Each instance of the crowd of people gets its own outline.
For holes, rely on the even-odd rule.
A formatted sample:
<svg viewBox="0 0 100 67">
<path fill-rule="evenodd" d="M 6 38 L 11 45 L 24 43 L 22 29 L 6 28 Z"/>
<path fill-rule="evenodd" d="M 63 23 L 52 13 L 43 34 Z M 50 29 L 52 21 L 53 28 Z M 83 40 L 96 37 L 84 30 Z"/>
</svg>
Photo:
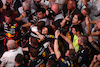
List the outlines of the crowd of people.
<svg viewBox="0 0 100 67">
<path fill-rule="evenodd" d="M 99 4 L 100 6 L 100 0 L 0 0 L 0 67 L 99 67 L 100 65 L 100 9 Z"/>
</svg>

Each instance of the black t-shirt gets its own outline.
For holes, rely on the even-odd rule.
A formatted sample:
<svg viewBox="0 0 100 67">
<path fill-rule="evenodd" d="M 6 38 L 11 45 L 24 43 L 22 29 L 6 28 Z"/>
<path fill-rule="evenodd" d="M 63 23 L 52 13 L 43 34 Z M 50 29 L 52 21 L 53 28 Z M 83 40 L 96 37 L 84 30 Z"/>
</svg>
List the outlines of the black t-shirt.
<svg viewBox="0 0 100 67">
<path fill-rule="evenodd" d="M 42 56 L 39 56 L 35 59 L 31 60 L 28 67 L 45 67 L 45 65 L 44 60 Z"/>
<path fill-rule="evenodd" d="M 75 12 L 69 11 L 69 14 L 71 14 L 71 18 L 73 18 L 76 13 L 80 13 L 80 11 L 77 7 L 74 11 Z M 65 6 L 64 4 L 63 11 L 64 12 L 64 16 L 65 18 L 68 14 L 67 3 Z"/>
<path fill-rule="evenodd" d="M 15 0 L 14 7 L 13 6 L 14 10 L 14 11 L 18 11 L 18 8 L 22 6 L 21 2 L 19 1 L 21 0 Z"/>
<path fill-rule="evenodd" d="M 89 62 L 88 63 L 89 59 L 89 53 L 88 55 L 89 51 L 89 48 L 84 48 L 78 51 L 78 60 L 79 66 L 86 65 L 87 66 Z"/>
<path fill-rule="evenodd" d="M 45 58 L 47 54 L 46 49 L 45 47 L 44 49 L 44 45 L 43 47 L 40 43 L 37 48 L 39 51 L 38 56 L 43 56 Z M 28 47 L 28 50 L 30 50 L 31 46 L 32 48 L 36 48 L 37 47 L 33 47 L 29 44 L 29 43 L 28 41 L 24 47 Z"/>
<path fill-rule="evenodd" d="M 18 66 L 13 66 L 16 67 L 28 67 L 24 64 L 22 64 Z"/>
<path fill-rule="evenodd" d="M 69 26 L 73 23 L 71 22 L 73 17 L 74 17 L 75 14 L 80 13 L 80 10 L 77 8 L 73 11 L 67 9 L 67 5 L 66 4 L 63 8 L 64 17 L 67 17 L 65 16 L 69 15 L 70 20 L 68 24 Z"/>
<path fill-rule="evenodd" d="M 63 59 L 60 55 L 60 59 L 59 57 L 58 62 L 60 66 L 61 67 L 71 67 L 73 65 L 71 61 Z"/>
</svg>

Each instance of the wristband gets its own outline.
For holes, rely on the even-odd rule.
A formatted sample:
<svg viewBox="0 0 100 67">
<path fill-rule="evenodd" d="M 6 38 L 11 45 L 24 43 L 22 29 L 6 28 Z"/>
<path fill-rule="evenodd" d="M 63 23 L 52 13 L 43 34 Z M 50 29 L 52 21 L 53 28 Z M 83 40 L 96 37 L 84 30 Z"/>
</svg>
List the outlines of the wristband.
<svg viewBox="0 0 100 67">
<path fill-rule="evenodd" d="M 90 28 L 86 28 L 89 29 L 90 31 Z"/>
<path fill-rule="evenodd" d="M 54 38 L 55 40 L 59 38 Z"/>
</svg>

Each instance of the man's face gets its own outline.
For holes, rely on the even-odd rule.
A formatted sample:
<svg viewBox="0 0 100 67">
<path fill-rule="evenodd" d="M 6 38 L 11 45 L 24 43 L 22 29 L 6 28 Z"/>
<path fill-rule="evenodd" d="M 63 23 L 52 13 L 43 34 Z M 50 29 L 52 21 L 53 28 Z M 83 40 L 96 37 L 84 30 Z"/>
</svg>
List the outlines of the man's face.
<svg viewBox="0 0 100 67">
<path fill-rule="evenodd" d="M 72 28 L 72 31 L 73 35 L 76 35 L 76 31 L 75 28 Z"/>
<path fill-rule="evenodd" d="M 78 41 L 78 45 L 81 45 L 81 37 L 79 37 Z"/>
<path fill-rule="evenodd" d="M 73 9 L 73 1 L 71 1 L 69 0 L 67 6 L 68 11 L 69 10 Z"/>
<path fill-rule="evenodd" d="M 37 15 L 38 19 L 41 19 L 45 17 L 44 13 L 42 13 L 42 10 L 41 12 L 37 12 Z"/>
<path fill-rule="evenodd" d="M 5 0 L 9 3 L 13 3 L 13 0 Z"/>
<path fill-rule="evenodd" d="M 5 16 L 5 20 L 8 24 L 12 22 L 12 18 L 10 17 Z"/>
</svg>

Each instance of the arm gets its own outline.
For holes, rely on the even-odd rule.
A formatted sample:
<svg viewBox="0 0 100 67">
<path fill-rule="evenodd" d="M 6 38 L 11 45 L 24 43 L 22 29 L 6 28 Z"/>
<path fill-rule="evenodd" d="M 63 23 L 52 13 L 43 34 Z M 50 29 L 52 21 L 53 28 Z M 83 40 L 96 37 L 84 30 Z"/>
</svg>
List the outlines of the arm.
<svg viewBox="0 0 100 67">
<path fill-rule="evenodd" d="M 54 42 L 54 51 L 57 59 L 59 59 L 59 58 L 61 55 L 60 50 L 59 52 L 58 40 L 59 39 L 55 39 Z M 59 30 L 56 30 L 55 34 L 55 38 L 59 38 L 58 37 L 60 33 Z"/>
<path fill-rule="evenodd" d="M 4 67 L 6 65 L 2 62 L 0 66 L 0 67 Z"/>
<path fill-rule="evenodd" d="M 20 20 L 24 17 L 26 17 L 26 12 L 24 12 L 17 18 L 14 19 L 17 21 L 22 21 Z"/>
<path fill-rule="evenodd" d="M 45 36 L 39 33 L 37 28 L 38 27 L 34 26 L 31 28 L 32 32 L 36 33 L 39 37 L 42 42 L 45 38 Z"/>
<path fill-rule="evenodd" d="M 98 60 L 96 60 L 97 55 L 94 55 L 94 57 L 89 67 L 94 67 L 94 63 Z"/>
<path fill-rule="evenodd" d="M 90 31 L 89 19 L 88 15 L 87 17 L 86 15 L 85 21 L 87 28 L 87 34 L 90 35 L 91 34 Z"/>
<path fill-rule="evenodd" d="M 87 0 L 82 0 L 83 4 L 87 7 L 88 7 Z"/>
<path fill-rule="evenodd" d="M 99 52 L 100 52 L 100 50 L 98 46 L 93 42 L 95 42 L 93 38 L 93 37 L 90 36 L 88 37 L 89 41 L 94 48 Z"/>
<path fill-rule="evenodd" d="M 4 9 L 6 9 L 6 5 L 2 5 L 4 6 L 1 8 L 0 7 L 0 12 L 3 12 Z"/>
<path fill-rule="evenodd" d="M 67 22 L 70 21 L 70 18 L 67 18 L 70 16 L 66 16 L 62 21 L 60 24 L 62 28 L 65 24 L 67 20 Z"/>
<path fill-rule="evenodd" d="M 54 52 L 50 46 L 50 43 L 48 47 L 51 54 L 54 54 Z"/>
<path fill-rule="evenodd" d="M 21 50 L 25 51 L 29 51 L 28 48 L 29 47 L 26 47 Z"/>
<path fill-rule="evenodd" d="M 32 25 L 29 21 L 28 23 L 22 25 L 22 27 L 30 27 Z"/>
<path fill-rule="evenodd" d="M 50 25 L 53 29 L 57 28 L 52 24 L 53 20 L 50 20 Z"/>
<path fill-rule="evenodd" d="M 69 44 L 69 49 L 74 49 L 74 47 L 71 40 L 62 34 L 59 35 Z"/>
<path fill-rule="evenodd" d="M 96 24 L 98 22 L 96 21 L 90 21 L 91 24 Z"/>
<path fill-rule="evenodd" d="M 100 31 L 95 32 L 91 33 L 92 36 L 98 36 L 100 33 Z"/>
</svg>

